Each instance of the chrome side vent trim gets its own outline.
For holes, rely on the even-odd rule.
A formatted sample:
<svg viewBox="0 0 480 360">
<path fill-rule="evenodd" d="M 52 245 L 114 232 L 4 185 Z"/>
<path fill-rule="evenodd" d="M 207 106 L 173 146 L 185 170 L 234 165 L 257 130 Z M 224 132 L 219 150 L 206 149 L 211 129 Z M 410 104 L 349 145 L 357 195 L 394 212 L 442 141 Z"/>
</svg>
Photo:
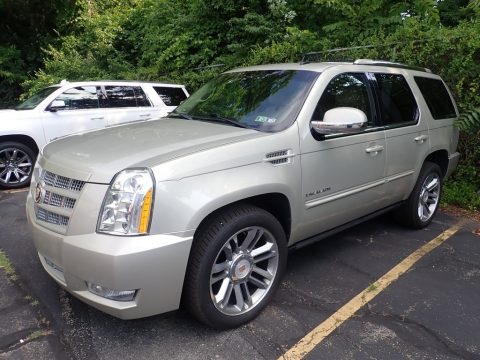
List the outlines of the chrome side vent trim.
<svg viewBox="0 0 480 360">
<path fill-rule="evenodd" d="M 281 150 L 273 152 L 271 152 L 266 154 L 264 159 L 263 160 L 264 162 L 268 162 L 274 165 L 279 165 L 286 164 L 290 163 L 294 155 L 292 150 L 284 149 L 286 150 Z"/>
</svg>

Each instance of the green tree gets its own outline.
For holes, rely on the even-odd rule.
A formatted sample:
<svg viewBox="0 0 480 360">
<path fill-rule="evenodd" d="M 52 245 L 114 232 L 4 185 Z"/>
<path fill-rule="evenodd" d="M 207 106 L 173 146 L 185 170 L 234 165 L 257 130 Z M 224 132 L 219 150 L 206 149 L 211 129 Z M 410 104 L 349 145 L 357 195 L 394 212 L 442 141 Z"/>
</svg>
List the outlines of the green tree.
<svg viewBox="0 0 480 360">
<path fill-rule="evenodd" d="M 13 105 L 22 91 L 20 84 L 37 70 L 43 64 L 43 54 L 41 48 L 55 42 L 59 32 L 66 30 L 69 26 L 69 21 L 75 14 L 74 0 L 51 0 L 47 1 L 35 0 L 0 0 L 0 7 L 0 63 L 0 107 L 5 107 Z"/>
</svg>

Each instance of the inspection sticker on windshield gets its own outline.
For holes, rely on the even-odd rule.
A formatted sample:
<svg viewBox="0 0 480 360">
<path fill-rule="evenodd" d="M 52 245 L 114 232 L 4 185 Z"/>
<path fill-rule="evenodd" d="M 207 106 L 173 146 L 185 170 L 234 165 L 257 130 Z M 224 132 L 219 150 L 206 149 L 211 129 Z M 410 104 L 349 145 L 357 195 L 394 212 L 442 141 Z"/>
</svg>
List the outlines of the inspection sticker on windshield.
<svg viewBox="0 0 480 360">
<path fill-rule="evenodd" d="M 274 124 L 277 120 L 276 118 L 271 118 L 264 116 L 258 116 L 255 118 L 255 122 L 266 123 Z"/>
</svg>

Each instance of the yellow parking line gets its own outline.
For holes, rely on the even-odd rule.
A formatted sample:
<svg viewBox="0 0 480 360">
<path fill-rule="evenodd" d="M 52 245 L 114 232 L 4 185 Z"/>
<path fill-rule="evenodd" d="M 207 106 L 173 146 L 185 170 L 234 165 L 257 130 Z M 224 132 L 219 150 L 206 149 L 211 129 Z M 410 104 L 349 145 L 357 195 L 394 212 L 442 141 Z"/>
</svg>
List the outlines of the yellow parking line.
<svg viewBox="0 0 480 360">
<path fill-rule="evenodd" d="M 361 308 L 369 302 L 407 271 L 424 256 L 436 248 L 457 232 L 461 227 L 464 221 L 460 221 L 429 242 L 424 245 L 411 254 L 363 291 L 357 295 L 331 316 L 315 328 L 298 342 L 283 355 L 278 360 L 284 359 L 293 360 L 302 359 L 307 355 L 330 334 L 351 317 Z"/>
</svg>

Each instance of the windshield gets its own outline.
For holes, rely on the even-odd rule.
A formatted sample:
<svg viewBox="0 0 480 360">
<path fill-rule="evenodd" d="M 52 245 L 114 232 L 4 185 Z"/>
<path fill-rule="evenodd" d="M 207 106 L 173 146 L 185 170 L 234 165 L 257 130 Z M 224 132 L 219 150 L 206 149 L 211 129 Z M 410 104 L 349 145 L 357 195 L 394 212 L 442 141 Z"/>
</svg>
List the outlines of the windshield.
<svg viewBox="0 0 480 360">
<path fill-rule="evenodd" d="M 226 73 L 219 76 L 202 87 L 177 108 L 174 113 L 178 114 L 185 118 L 213 121 L 255 129 L 260 131 L 273 132 L 284 130 L 293 124 L 314 81 L 320 73 L 303 70 L 265 70 L 263 71 L 253 71 Z"/>
<path fill-rule="evenodd" d="M 48 87 L 41 90 L 16 107 L 15 106 L 15 110 L 29 110 L 33 109 L 52 93 L 60 87 L 56 86 L 54 86 L 52 87 Z"/>
</svg>

